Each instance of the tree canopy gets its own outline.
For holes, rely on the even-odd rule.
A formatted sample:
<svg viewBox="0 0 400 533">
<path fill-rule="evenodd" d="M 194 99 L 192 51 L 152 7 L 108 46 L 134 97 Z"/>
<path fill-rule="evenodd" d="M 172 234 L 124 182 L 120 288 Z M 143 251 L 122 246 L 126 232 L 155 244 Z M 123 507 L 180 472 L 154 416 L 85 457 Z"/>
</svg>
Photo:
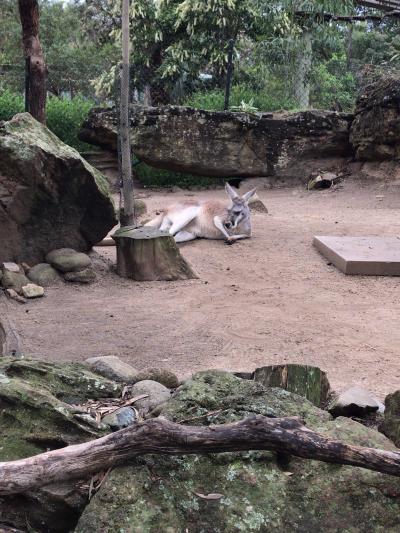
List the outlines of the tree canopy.
<svg viewBox="0 0 400 533">
<path fill-rule="evenodd" d="M 397 21 L 392 19 L 357 21 L 351 24 L 345 20 L 325 19 L 324 15 L 357 16 L 378 13 L 370 8 L 357 6 L 352 0 L 135 0 L 131 6 L 132 76 L 137 98 L 147 98 L 154 103 L 185 103 L 213 106 L 220 101 L 225 80 L 228 46 L 231 39 L 235 42 L 234 60 L 233 99 L 255 100 L 255 107 L 265 109 L 308 105 L 336 108 L 350 108 L 354 102 L 355 86 L 359 82 L 365 63 L 387 68 L 398 68 L 400 59 L 400 40 Z M 48 67 L 48 90 L 55 95 L 77 94 L 102 100 L 114 97 L 116 76 L 120 59 L 120 0 L 72 0 L 68 2 L 40 0 L 41 40 Z M 0 34 L 0 90 L 7 88 L 21 93 L 23 89 L 23 58 L 18 15 L 14 0 L 3 0 L 0 21 L 5 31 Z M 304 100 L 300 101 L 301 90 L 306 92 Z"/>
</svg>

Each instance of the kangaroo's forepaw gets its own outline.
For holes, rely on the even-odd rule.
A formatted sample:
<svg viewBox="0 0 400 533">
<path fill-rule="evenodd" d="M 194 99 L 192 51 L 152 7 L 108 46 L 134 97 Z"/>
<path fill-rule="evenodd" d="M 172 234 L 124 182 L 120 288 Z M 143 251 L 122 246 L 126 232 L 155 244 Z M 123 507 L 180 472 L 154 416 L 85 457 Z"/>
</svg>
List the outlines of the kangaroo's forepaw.
<svg viewBox="0 0 400 533">
<path fill-rule="evenodd" d="M 229 237 L 229 239 L 228 237 L 225 241 L 225 244 L 230 245 L 232 245 L 235 241 L 235 240 Z"/>
</svg>

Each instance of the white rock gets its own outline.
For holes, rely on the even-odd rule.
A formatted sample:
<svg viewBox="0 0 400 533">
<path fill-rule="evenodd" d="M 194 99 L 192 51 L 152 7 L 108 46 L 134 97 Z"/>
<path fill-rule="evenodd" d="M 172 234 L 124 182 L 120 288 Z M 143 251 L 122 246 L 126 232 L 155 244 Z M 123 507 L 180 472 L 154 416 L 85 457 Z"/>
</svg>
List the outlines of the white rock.
<svg viewBox="0 0 400 533">
<path fill-rule="evenodd" d="M 20 272 L 20 268 L 19 265 L 13 262 L 4 262 L 2 265 L 3 272 L 4 271 L 18 273 Z"/>
<path fill-rule="evenodd" d="M 22 287 L 22 293 L 24 297 L 29 298 L 35 298 L 42 297 L 44 294 L 44 290 L 41 286 L 31 283 L 28 284 Z"/>
</svg>

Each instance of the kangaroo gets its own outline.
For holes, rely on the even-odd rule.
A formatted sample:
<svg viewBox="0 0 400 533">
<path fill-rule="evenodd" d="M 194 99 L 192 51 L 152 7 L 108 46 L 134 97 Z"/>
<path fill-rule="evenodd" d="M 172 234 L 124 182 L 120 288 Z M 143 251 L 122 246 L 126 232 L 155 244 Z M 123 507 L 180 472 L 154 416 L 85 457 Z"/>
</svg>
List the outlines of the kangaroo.
<svg viewBox="0 0 400 533">
<path fill-rule="evenodd" d="M 174 238 L 177 243 L 193 240 L 197 238 L 216 239 L 225 239 L 227 244 L 232 244 L 237 240 L 251 237 L 251 225 L 250 210 L 247 203 L 257 190 L 253 189 L 241 196 L 226 182 L 225 188 L 230 199 L 230 203 L 219 201 L 185 201 L 172 205 L 164 210 L 155 218 L 146 224 L 169 232 Z"/>
</svg>

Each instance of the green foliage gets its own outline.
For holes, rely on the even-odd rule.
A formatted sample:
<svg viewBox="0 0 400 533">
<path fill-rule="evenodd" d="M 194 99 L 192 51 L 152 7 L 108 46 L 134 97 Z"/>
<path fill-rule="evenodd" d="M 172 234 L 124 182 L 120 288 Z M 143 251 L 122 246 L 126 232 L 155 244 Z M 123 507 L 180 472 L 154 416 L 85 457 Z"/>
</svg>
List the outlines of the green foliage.
<svg viewBox="0 0 400 533">
<path fill-rule="evenodd" d="M 345 111 L 350 111 L 353 109 L 356 97 L 356 85 L 354 77 L 351 72 L 336 73 L 332 72 L 332 64 L 336 60 L 334 59 L 326 64 L 319 64 L 313 69 L 312 76 L 313 80 L 311 98 L 311 103 L 312 107 L 326 109 L 333 109 Z"/>
<path fill-rule="evenodd" d="M 6 91 L 0 92 L 0 121 L 5 121 L 9 120 L 16 114 L 24 111 L 24 101 L 22 96 L 14 93 L 8 90 L 4 90 Z"/>
<path fill-rule="evenodd" d="M 216 188 L 223 185 L 224 181 L 220 178 L 200 176 L 196 176 L 191 174 L 181 173 L 165 170 L 157 169 L 149 166 L 144 163 L 140 163 L 134 167 L 134 171 L 137 175 L 143 185 L 150 188 L 160 188 L 177 186 L 185 189 L 189 188 L 204 189 Z"/>
<path fill-rule="evenodd" d="M 242 101 L 246 103 L 252 102 L 251 107 L 261 112 L 295 108 L 295 102 L 278 91 L 272 88 L 279 83 L 271 83 L 270 90 L 266 89 L 259 92 L 251 87 L 242 84 L 233 86 L 231 92 L 230 103 L 230 107 L 238 111 L 242 106 Z M 184 103 L 185 105 L 200 109 L 213 110 L 223 110 L 225 94 L 224 90 L 220 89 L 215 89 L 210 91 L 199 91 L 190 96 Z"/>
<path fill-rule="evenodd" d="M 78 96 L 70 100 L 53 97 L 48 98 L 46 111 L 47 115 L 47 127 L 64 142 L 79 151 L 93 150 L 92 146 L 82 142 L 78 138 L 78 132 L 83 122 L 95 102 Z M 0 92 L 0 120 L 9 120 L 16 114 L 24 111 L 24 104 L 23 97 L 8 90 Z"/>
<path fill-rule="evenodd" d="M 94 102 L 78 96 L 70 100 L 54 97 L 49 97 L 46 110 L 47 116 L 47 125 L 51 131 L 57 135 L 61 140 L 79 151 L 93 150 L 92 146 L 82 142 L 78 138 L 78 133 L 81 126 L 88 113 L 93 106 Z"/>
</svg>

